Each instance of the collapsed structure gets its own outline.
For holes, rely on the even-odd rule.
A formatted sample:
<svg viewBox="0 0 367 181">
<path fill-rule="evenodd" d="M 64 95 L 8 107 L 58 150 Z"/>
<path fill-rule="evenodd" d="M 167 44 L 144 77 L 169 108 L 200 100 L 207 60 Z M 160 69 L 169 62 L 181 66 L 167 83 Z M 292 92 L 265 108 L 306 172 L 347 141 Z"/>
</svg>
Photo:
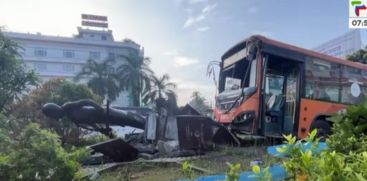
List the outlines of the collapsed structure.
<svg viewBox="0 0 367 181">
<path fill-rule="evenodd" d="M 46 116 L 55 119 L 67 118 L 74 122 L 77 126 L 89 130 L 99 132 L 110 137 L 110 140 L 89 146 L 96 152 L 101 153 L 113 161 L 118 162 L 132 161 L 140 157 L 149 158 L 164 157 L 187 156 L 202 154 L 206 151 L 211 150 L 215 144 L 230 144 L 235 145 L 240 143 L 224 126 L 205 116 L 202 116 L 196 111 L 191 106 L 187 105 L 176 114 L 167 112 L 167 109 L 161 108 L 158 113 L 149 108 L 127 107 L 102 107 L 91 100 L 78 100 L 80 101 L 68 102 L 60 106 L 53 103 L 48 103 L 43 106 L 42 111 Z M 128 126 L 136 128 L 143 129 L 143 133 L 129 135 L 124 139 L 113 137 L 111 126 Z"/>
</svg>

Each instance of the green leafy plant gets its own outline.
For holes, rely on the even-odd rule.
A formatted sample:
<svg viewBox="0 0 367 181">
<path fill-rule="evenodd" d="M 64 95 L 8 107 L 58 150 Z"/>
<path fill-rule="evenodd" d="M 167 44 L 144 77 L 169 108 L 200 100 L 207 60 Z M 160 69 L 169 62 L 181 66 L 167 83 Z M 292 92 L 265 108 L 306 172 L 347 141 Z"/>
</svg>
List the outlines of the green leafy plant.
<svg viewBox="0 0 367 181">
<path fill-rule="evenodd" d="M 270 172 L 269 171 L 269 167 L 267 167 L 261 171 L 261 169 L 258 165 L 254 165 L 252 168 L 252 170 L 254 173 L 257 179 L 257 180 L 262 181 L 270 181 L 272 180 L 272 176 Z"/>
<path fill-rule="evenodd" d="M 4 36 L 0 27 L 0 111 L 4 111 L 7 106 L 13 102 L 16 98 L 20 98 L 22 94 L 28 90 L 30 86 L 33 86 L 37 84 L 37 76 L 33 70 L 27 70 L 19 52 L 18 52 L 21 48 L 15 42 Z"/>
<path fill-rule="evenodd" d="M 109 140 L 110 138 L 105 135 L 98 133 L 96 134 L 91 135 L 87 135 L 85 136 L 80 138 L 80 143 L 78 144 L 79 148 L 81 146 L 87 146 L 94 145 L 94 144 Z"/>
<path fill-rule="evenodd" d="M 316 138 L 317 130 L 313 130 L 308 137 L 297 141 L 296 137 L 291 135 L 284 135 L 287 144 L 276 149 L 278 152 L 282 153 L 287 157 L 283 163 L 288 172 L 289 180 L 306 181 L 310 180 L 329 181 L 339 180 L 348 181 L 366 181 L 367 179 L 367 122 L 367 102 L 360 105 L 349 106 L 344 113 L 337 113 L 329 119 L 333 122 L 333 133 L 326 141 L 329 149 L 318 150 L 319 144 L 319 139 Z M 253 170 L 260 180 L 260 168 L 256 165 Z"/>
<path fill-rule="evenodd" d="M 277 148 L 277 151 L 286 155 L 290 158 L 286 162 L 285 160 L 284 165 L 289 172 L 295 176 L 301 176 L 308 177 L 313 171 L 312 169 L 314 160 L 313 153 L 315 153 L 319 145 L 319 139 L 315 138 L 317 134 L 317 130 L 315 128 L 309 135 L 306 139 L 301 139 L 297 141 L 295 136 L 289 135 L 288 136 L 284 135 L 287 144 L 283 147 Z M 310 145 L 307 144 L 311 144 L 310 149 L 305 148 Z"/>
<path fill-rule="evenodd" d="M 66 152 L 64 148 L 60 144 L 58 136 L 54 133 L 40 128 L 37 124 L 32 123 L 27 126 L 18 134 L 14 134 L 10 121 L 5 117 L 0 115 L 0 141 L 1 145 L 0 152 L 0 180 L 62 180 L 78 180 L 82 175 L 79 162 L 89 155 L 87 149 L 79 149 L 73 148 L 72 152 Z"/>
<path fill-rule="evenodd" d="M 76 146 L 80 145 L 83 146 L 83 141 L 82 139 L 84 135 L 88 134 L 88 131 L 79 128 L 71 121 L 66 118 L 61 119 L 59 121 L 47 118 L 41 111 L 43 105 L 49 102 L 53 102 L 57 104 L 61 105 L 69 101 L 75 101 L 81 99 L 92 99 L 95 101 L 100 103 L 102 101 L 100 97 L 92 92 L 86 85 L 73 83 L 63 79 L 58 78 L 56 79 L 51 79 L 40 86 L 34 89 L 27 95 L 22 98 L 22 99 L 11 105 L 7 114 L 11 115 L 15 117 L 13 124 L 19 124 L 20 129 L 32 122 L 36 122 L 43 128 L 50 129 L 55 132 L 60 136 L 62 145 L 66 147 L 72 145 Z"/>
<path fill-rule="evenodd" d="M 312 180 L 320 180 L 325 181 L 342 180 L 349 181 L 360 180 L 362 181 L 367 179 L 367 174 L 364 172 L 367 168 L 367 152 L 365 151 L 356 153 L 353 148 L 346 148 L 351 151 L 347 153 L 340 152 L 337 150 L 329 149 L 319 152 L 317 150 L 319 143 L 317 138 L 315 138 L 316 132 L 315 130 L 310 133 L 309 137 L 305 139 L 296 141 L 293 136 L 284 136 L 288 144 L 276 150 L 285 154 L 289 157 L 283 164 L 287 170 L 288 174 L 292 179 L 301 181 Z M 311 144 L 310 149 L 306 149 L 306 144 Z"/>
<path fill-rule="evenodd" d="M 241 169 L 241 165 L 240 163 L 232 164 L 227 162 L 228 168 L 226 176 L 226 181 L 238 181 L 240 179 Z"/>
<path fill-rule="evenodd" d="M 182 167 L 182 172 L 185 178 L 188 179 L 193 179 L 193 175 L 192 164 L 188 161 L 187 160 L 183 162 Z"/>
<path fill-rule="evenodd" d="M 342 153 L 347 154 L 352 151 L 353 152 L 360 152 L 367 151 L 367 102 L 360 105 L 350 106 L 347 108 L 345 113 L 341 113 L 337 114 L 330 118 L 333 123 L 333 127 L 332 129 L 333 133 L 327 141 L 328 144 L 331 149 Z"/>
</svg>

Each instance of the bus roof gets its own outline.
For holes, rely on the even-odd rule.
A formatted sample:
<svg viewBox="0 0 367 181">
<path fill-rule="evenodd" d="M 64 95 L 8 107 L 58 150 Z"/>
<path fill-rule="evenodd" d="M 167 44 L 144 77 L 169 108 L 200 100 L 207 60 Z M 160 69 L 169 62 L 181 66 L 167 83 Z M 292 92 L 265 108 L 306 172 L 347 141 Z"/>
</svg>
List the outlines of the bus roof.
<svg viewBox="0 0 367 181">
<path fill-rule="evenodd" d="M 240 50 L 246 47 L 246 44 L 253 41 L 257 41 L 260 43 L 261 51 L 267 53 L 284 57 L 291 59 L 295 59 L 300 61 L 304 61 L 306 57 L 312 57 L 328 61 L 346 65 L 353 67 L 364 69 L 367 69 L 367 65 L 358 62 L 354 62 L 344 59 L 339 58 L 324 54 L 314 51 L 288 44 L 259 35 L 254 35 L 240 42 L 232 47 L 227 51 L 223 54 L 222 59 L 223 60 L 228 57 Z"/>
</svg>

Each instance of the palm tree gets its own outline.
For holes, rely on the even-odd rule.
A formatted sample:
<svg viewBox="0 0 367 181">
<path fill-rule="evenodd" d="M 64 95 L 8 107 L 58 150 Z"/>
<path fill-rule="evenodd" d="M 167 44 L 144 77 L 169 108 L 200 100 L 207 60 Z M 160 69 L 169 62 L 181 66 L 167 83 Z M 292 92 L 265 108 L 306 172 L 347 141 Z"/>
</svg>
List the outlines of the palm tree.
<svg viewBox="0 0 367 181">
<path fill-rule="evenodd" d="M 189 104 L 202 114 L 205 115 L 211 112 L 211 110 L 210 106 L 206 103 L 206 99 L 198 91 L 194 91 L 192 94 L 191 98 L 192 98 Z"/>
<path fill-rule="evenodd" d="M 175 83 L 169 82 L 170 77 L 166 74 L 159 78 L 153 75 L 151 79 L 152 79 L 151 86 L 150 90 L 144 94 L 143 101 L 145 103 L 155 103 L 156 109 L 159 115 L 162 113 L 160 112 L 162 108 L 166 109 L 168 115 L 173 115 L 177 113 L 178 109 L 177 102 L 177 98 L 176 94 L 173 89 L 177 87 Z"/>
<path fill-rule="evenodd" d="M 146 103 L 155 102 L 158 100 L 165 100 L 167 103 L 172 105 L 166 105 L 170 107 L 175 106 L 177 106 L 176 101 L 176 96 L 175 92 L 171 89 L 175 89 L 177 87 L 175 83 L 169 82 L 168 82 L 170 78 L 168 74 L 164 74 L 162 77 L 158 78 L 154 76 L 151 77 L 151 84 L 150 90 L 145 93 L 143 98 L 143 102 Z"/>
<path fill-rule="evenodd" d="M 157 139 L 165 139 L 164 134 L 166 131 L 167 126 L 168 116 L 175 115 L 178 111 L 176 95 L 175 93 L 172 89 L 176 88 L 176 84 L 169 82 L 170 78 L 168 74 L 165 74 L 161 77 L 157 78 L 156 76 L 152 75 L 151 78 L 151 85 L 150 90 L 146 91 L 143 97 L 143 102 L 146 103 L 155 103 L 157 113 L 159 118 L 157 121 L 157 130 L 164 130 L 162 131 L 157 133 Z"/>
<path fill-rule="evenodd" d="M 141 103 L 140 97 L 142 92 L 145 92 L 150 89 L 150 86 L 151 76 L 153 73 L 149 66 L 150 62 L 150 58 L 144 57 L 142 57 L 137 54 L 130 54 L 128 55 L 121 55 L 120 57 L 124 59 L 127 62 L 122 64 L 117 68 L 117 73 L 119 76 L 118 80 L 119 78 L 120 87 L 123 89 L 129 89 L 132 91 L 133 97 L 133 105 L 136 106 L 140 106 L 140 101 Z"/>
<path fill-rule="evenodd" d="M 89 79 L 87 83 L 88 87 L 90 87 L 94 93 L 98 94 L 100 96 L 104 99 L 107 94 L 109 100 L 113 101 L 117 98 L 121 90 L 120 90 L 116 74 L 114 74 L 112 70 L 111 72 L 112 67 L 110 66 L 116 61 L 113 59 L 107 59 L 103 62 L 99 63 L 92 59 L 89 59 L 85 65 L 82 68 L 81 72 L 77 74 L 76 78 L 74 79 L 79 80 L 82 78 L 87 78 Z"/>
</svg>

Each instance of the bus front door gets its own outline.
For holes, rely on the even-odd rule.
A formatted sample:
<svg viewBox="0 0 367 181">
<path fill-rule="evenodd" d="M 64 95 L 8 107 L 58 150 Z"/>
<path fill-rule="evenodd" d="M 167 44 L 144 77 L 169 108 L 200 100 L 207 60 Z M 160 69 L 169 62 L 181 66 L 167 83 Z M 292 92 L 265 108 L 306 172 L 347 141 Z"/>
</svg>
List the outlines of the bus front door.
<svg viewBox="0 0 367 181">
<path fill-rule="evenodd" d="M 300 63 L 283 59 L 277 58 L 269 58 L 265 77 L 265 94 L 263 99 L 265 104 L 264 108 L 265 112 L 263 124 L 262 128 L 264 136 L 279 137 L 283 134 L 293 133 L 296 119 L 296 111 L 298 107 L 299 103 L 299 92 L 300 70 Z"/>
</svg>

